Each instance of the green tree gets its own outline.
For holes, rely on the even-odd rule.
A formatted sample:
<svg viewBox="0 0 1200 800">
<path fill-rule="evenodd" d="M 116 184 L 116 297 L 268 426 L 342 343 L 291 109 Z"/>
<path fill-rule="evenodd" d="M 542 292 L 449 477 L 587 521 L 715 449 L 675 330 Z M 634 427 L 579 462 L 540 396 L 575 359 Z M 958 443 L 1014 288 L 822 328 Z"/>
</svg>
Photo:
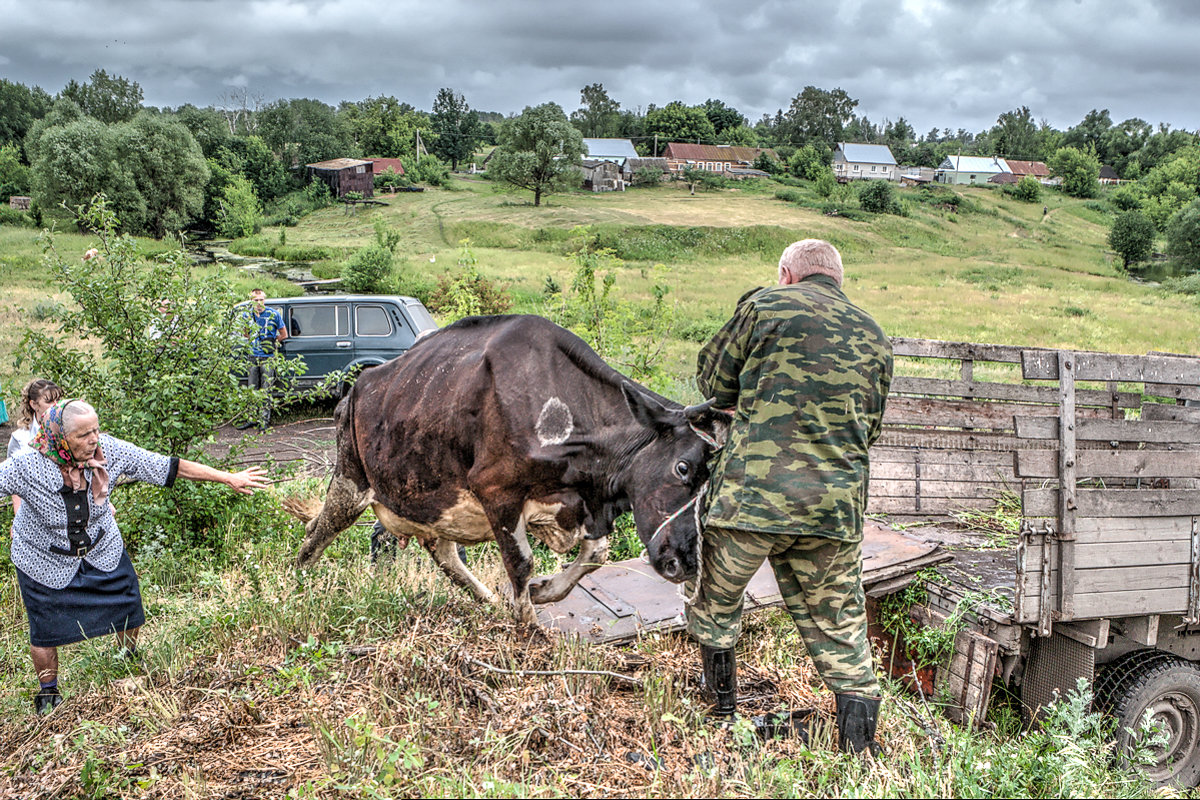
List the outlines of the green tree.
<svg viewBox="0 0 1200 800">
<path fill-rule="evenodd" d="M 728 106 L 721 100 L 709 98 L 703 105 L 702 109 L 712 124 L 715 132 L 718 137 L 727 131 L 737 128 L 746 128 L 748 120 L 737 110 Z"/>
<path fill-rule="evenodd" d="M 134 117 L 141 108 L 143 93 L 139 84 L 115 74 L 110 76 L 104 69 L 96 69 L 86 83 L 81 84 L 73 79 L 60 91 L 60 96 L 71 99 L 88 115 L 108 124 L 128 121 Z"/>
<path fill-rule="evenodd" d="M 1061 178 L 1063 191 L 1070 196 L 1083 198 L 1096 196 L 1098 192 L 1099 161 L 1092 150 L 1084 151 L 1070 146 L 1059 148 L 1051 158 L 1048 165 L 1052 172 Z"/>
<path fill-rule="evenodd" d="M 840 88 L 828 91 L 812 86 L 807 86 L 794 98 L 785 116 L 786 122 L 785 128 L 788 141 L 798 146 L 812 142 L 823 144 L 831 150 L 843 137 L 843 129 L 854 117 L 854 110 L 859 103 Z"/>
<path fill-rule="evenodd" d="M 65 97 L 54 102 L 48 113 L 43 117 L 35 121 L 31 126 L 24 142 L 24 146 L 27 162 L 32 166 L 37 160 L 40 154 L 40 143 L 45 133 L 54 128 L 63 126 L 82 119 L 86 116 L 75 102 Z"/>
<path fill-rule="evenodd" d="M 1067 130 L 1062 141 L 1063 146 L 1084 150 L 1090 146 L 1095 153 L 1102 152 L 1103 140 L 1113 124 L 1108 109 L 1098 110 L 1093 108 L 1079 124 Z"/>
<path fill-rule="evenodd" d="M 395 136 L 403 126 L 406 116 L 415 112 L 414 107 L 391 96 L 373 97 L 354 103 L 342 103 L 337 114 L 347 122 L 361 152 L 368 157 L 398 157 L 408 154 L 412 150 L 402 150 L 399 146 L 406 138 L 412 140 L 411 136 Z M 409 141 L 410 148 L 416 143 Z"/>
<path fill-rule="evenodd" d="M 235 136 L 230 133 L 225 116 L 213 108 L 199 108 L 190 104 L 186 104 L 176 110 L 172 116 L 186 127 L 200 146 L 205 158 L 213 158 L 220 148 L 229 147 Z"/>
<path fill-rule="evenodd" d="M 1028 107 L 1023 106 L 1017 109 L 1000 114 L 991 132 L 992 146 L 995 152 L 1004 157 L 1019 159 L 1035 159 L 1037 155 L 1037 128 Z"/>
<path fill-rule="evenodd" d="M 488 174 L 513 186 L 534 192 L 534 205 L 539 207 L 543 195 L 576 185 L 580 182 L 580 174 L 577 168 L 583 157 L 582 135 L 571 125 L 561 107 L 552 102 L 533 107 L 526 107 L 521 115 L 507 122 L 500 132 L 498 145 L 491 159 Z"/>
<path fill-rule="evenodd" d="M 8 198 L 12 195 L 27 195 L 31 187 L 31 174 L 29 168 L 21 162 L 20 148 L 14 144 L 0 145 L 0 203 L 7 205 Z"/>
<path fill-rule="evenodd" d="M 192 220 L 199 217 L 203 209 L 209 173 L 201 148 L 183 123 L 158 115 L 139 113 L 132 121 L 111 127 L 118 156 L 128 172 L 140 196 L 143 209 L 141 224 L 131 223 L 133 230 L 147 231 L 158 237 L 182 231 Z"/>
<path fill-rule="evenodd" d="M 581 132 L 584 138 L 607 138 L 616 134 L 620 108 L 620 103 L 610 97 L 601 83 L 595 83 L 584 87 L 581 91 L 581 108 L 571 114 L 571 121 Z"/>
<path fill-rule="evenodd" d="M 251 236 L 262 229 L 262 208 L 251 184 L 246 178 L 238 174 L 232 174 L 224 185 L 218 204 L 215 223 L 219 234 L 230 239 Z"/>
<path fill-rule="evenodd" d="M 716 134 L 713 125 L 701 107 L 690 107 L 677 100 L 662 108 L 654 108 L 646 113 L 644 124 L 645 136 L 658 136 L 660 147 L 671 142 L 694 142 L 713 143 Z"/>
<path fill-rule="evenodd" d="M 258 133 L 286 167 L 315 163 L 341 157 L 357 157 L 361 152 L 356 143 L 348 120 L 336 114 L 334 108 L 315 99 L 289 99 L 269 104 L 257 115 Z"/>
<path fill-rule="evenodd" d="M 740 125 L 727 128 L 717 134 L 717 143 L 735 146 L 752 147 L 759 147 L 759 140 L 758 136 L 752 128 L 744 125 Z"/>
<path fill-rule="evenodd" d="M 21 145 L 35 122 L 46 115 L 52 106 L 53 101 L 49 94 L 39 87 L 29 87 L 0 77 L 0 146 L 8 144 Z"/>
<path fill-rule="evenodd" d="M 1200 200 L 1193 202 L 1175 215 L 1167 227 L 1167 252 L 1181 272 L 1190 273 L 1200 272 Z"/>
<path fill-rule="evenodd" d="M 1110 231 L 1108 239 L 1109 245 L 1122 259 L 1123 268 L 1127 269 L 1135 264 L 1146 260 L 1151 254 L 1156 234 L 1155 226 L 1147 217 L 1137 211 L 1125 211 L 1117 216 Z"/>
<path fill-rule="evenodd" d="M 241 172 L 251 183 L 257 196 L 264 201 L 270 201 L 285 194 L 297 186 L 294 180 L 260 136 L 253 135 L 235 137 L 230 143 L 229 151 L 236 155 L 238 162 L 237 171 Z"/>
<path fill-rule="evenodd" d="M 32 194 L 36 203 L 44 209 L 51 209 L 63 204 L 73 208 L 89 201 L 97 194 L 106 194 L 110 207 L 124 219 L 130 219 L 131 230 L 140 230 L 145 218 L 145 205 L 127 166 L 121 160 L 115 137 L 108 126 L 91 117 L 84 117 L 72 122 L 47 128 L 37 139 L 36 156 L 32 166 Z"/>
<path fill-rule="evenodd" d="M 1165 231 L 1173 216 L 1200 195 L 1200 147 L 1188 146 L 1180 149 L 1154 167 L 1138 183 L 1146 197 L 1143 203 L 1143 209 L 1161 231 Z"/>
<path fill-rule="evenodd" d="M 432 147 L 433 153 L 449 163 L 452 171 L 457 171 L 459 162 L 470 159 L 479 140 L 480 132 L 480 124 L 477 113 L 472 111 L 462 94 L 456 94 L 451 88 L 441 88 L 434 102 L 431 120 L 436 138 Z"/>
<path fill-rule="evenodd" d="M 830 171 L 831 157 L 829 151 L 819 144 L 809 143 L 797 149 L 788 162 L 788 166 L 792 173 L 797 177 L 809 180 L 816 180 L 824 173 Z"/>
</svg>

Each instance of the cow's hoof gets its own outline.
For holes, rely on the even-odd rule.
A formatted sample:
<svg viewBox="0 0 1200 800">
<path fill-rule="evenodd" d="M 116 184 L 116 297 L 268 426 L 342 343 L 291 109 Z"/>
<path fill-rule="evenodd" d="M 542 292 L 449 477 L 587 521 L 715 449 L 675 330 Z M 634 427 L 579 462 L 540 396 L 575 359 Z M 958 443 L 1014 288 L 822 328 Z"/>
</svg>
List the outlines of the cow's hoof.
<svg viewBox="0 0 1200 800">
<path fill-rule="evenodd" d="M 555 602 L 562 599 L 563 595 L 556 591 L 556 586 L 552 578 L 546 577 L 536 579 L 529 584 L 529 594 L 531 602 L 535 604 L 541 604 Z"/>
</svg>

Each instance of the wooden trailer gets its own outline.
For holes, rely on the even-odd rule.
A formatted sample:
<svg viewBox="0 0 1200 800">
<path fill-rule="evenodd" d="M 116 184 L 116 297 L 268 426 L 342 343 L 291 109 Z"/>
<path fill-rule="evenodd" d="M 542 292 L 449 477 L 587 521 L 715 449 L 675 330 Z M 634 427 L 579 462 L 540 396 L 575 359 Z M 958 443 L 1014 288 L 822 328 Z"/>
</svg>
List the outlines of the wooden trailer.
<svg viewBox="0 0 1200 800">
<path fill-rule="evenodd" d="M 1200 409 L 1187 404 L 1200 399 L 1200 358 L 1153 353 L 1142 356 L 898 339 L 896 349 L 909 363 L 936 360 L 959 373 L 958 379 L 898 378 L 880 449 L 872 454 L 874 509 L 910 519 L 944 523 L 908 532 L 953 549 L 956 557 L 926 583 L 930 606 L 917 612 L 931 625 L 956 617 L 966 620 L 949 661 L 939 667 L 934 684 L 952 717 L 983 721 L 994 678 L 1014 689 L 1032 716 L 1082 679 L 1093 685 L 1096 703 L 1116 716 L 1123 746 L 1148 712 L 1169 738 L 1150 774 L 1161 782 L 1190 787 L 1200 784 L 1200 457 Z M 954 522 L 1007 492 L 1020 500 L 1020 526 L 1015 535 L 972 539 Z"/>
</svg>

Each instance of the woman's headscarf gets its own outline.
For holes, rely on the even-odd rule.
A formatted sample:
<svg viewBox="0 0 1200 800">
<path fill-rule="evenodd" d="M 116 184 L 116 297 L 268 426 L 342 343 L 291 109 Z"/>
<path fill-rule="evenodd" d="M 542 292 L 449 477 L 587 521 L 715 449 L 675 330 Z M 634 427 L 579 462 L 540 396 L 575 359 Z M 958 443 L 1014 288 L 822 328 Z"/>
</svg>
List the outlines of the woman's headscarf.
<svg viewBox="0 0 1200 800">
<path fill-rule="evenodd" d="M 98 445 L 92 456 L 85 460 L 76 460 L 67 443 L 63 423 L 64 412 L 67 406 L 78 399 L 64 399 L 57 402 L 45 412 L 39 433 L 30 441 L 30 447 L 46 456 L 59 467 L 65 484 L 77 491 L 86 488 L 85 469 L 91 469 L 93 473 L 91 486 L 93 498 L 101 508 L 106 504 L 109 492 L 109 477 L 105 457 Z"/>
</svg>

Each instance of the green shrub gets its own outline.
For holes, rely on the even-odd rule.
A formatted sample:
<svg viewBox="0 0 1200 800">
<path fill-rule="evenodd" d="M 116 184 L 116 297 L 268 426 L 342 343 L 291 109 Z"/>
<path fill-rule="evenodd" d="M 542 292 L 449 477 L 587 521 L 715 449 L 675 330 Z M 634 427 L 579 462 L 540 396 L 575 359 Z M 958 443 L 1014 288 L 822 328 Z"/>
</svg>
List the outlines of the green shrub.
<svg viewBox="0 0 1200 800">
<path fill-rule="evenodd" d="M 0 225 L 10 225 L 20 227 L 35 227 L 35 222 L 34 218 L 31 213 L 5 206 L 0 206 Z"/>
<path fill-rule="evenodd" d="M 786 187 L 775 190 L 774 198 L 788 202 L 798 202 L 802 200 L 804 196 L 800 190 L 794 188 Z"/>
<path fill-rule="evenodd" d="M 889 180 L 866 180 L 858 191 L 859 202 L 863 210 L 875 213 L 887 213 L 894 214 L 899 213 L 900 209 L 897 199 L 895 189 Z"/>
<path fill-rule="evenodd" d="M 1040 199 L 1042 186 L 1039 180 L 1031 175 L 1025 175 L 1014 185 L 1010 188 L 1006 186 L 1006 192 L 1019 200 L 1026 202 L 1036 202 Z"/>
<path fill-rule="evenodd" d="M 263 221 L 261 205 L 251 183 L 240 174 L 233 174 L 222 190 L 215 221 L 217 232 L 222 236 L 232 238 L 251 236 L 261 230 Z"/>
<path fill-rule="evenodd" d="M 272 248 L 270 255 L 280 261 L 295 262 L 307 262 L 336 259 L 340 254 L 334 249 L 325 246 L 300 244 L 292 245 L 277 245 Z"/>
<path fill-rule="evenodd" d="M 375 243 L 359 250 L 346 262 L 342 275 L 342 287 L 346 292 L 366 294 L 379 293 L 381 286 L 391 267 L 393 258 L 392 252 L 385 247 Z"/>
<path fill-rule="evenodd" d="M 37 300 L 29 313 L 35 320 L 42 321 L 51 321 L 61 319 L 67 314 L 66 309 L 61 302 L 50 300 Z"/>
<path fill-rule="evenodd" d="M 1143 191 L 1137 183 L 1120 185 L 1109 194 L 1108 199 L 1114 207 L 1122 211 L 1140 210 L 1144 196 Z"/>
<path fill-rule="evenodd" d="M 633 185 L 640 187 L 650 187 L 659 185 L 663 178 L 663 173 L 660 168 L 652 166 L 643 166 L 637 168 L 634 173 L 633 180 Z"/>
<path fill-rule="evenodd" d="M 825 198 L 829 198 L 833 193 L 837 187 L 836 179 L 831 170 L 824 170 L 817 178 L 814 182 L 814 190 L 818 196 Z"/>
<path fill-rule="evenodd" d="M 430 293 L 428 307 L 452 321 L 468 316 L 498 314 L 506 312 L 512 306 L 512 299 L 507 287 L 481 276 L 477 268 L 477 260 L 472 249 L 470 240 L 462 240 L 460 253 L 457 263 L 461 270 L 458 275 L 443 275 L 438 280 L 437 287 Z"/>
</svg>

